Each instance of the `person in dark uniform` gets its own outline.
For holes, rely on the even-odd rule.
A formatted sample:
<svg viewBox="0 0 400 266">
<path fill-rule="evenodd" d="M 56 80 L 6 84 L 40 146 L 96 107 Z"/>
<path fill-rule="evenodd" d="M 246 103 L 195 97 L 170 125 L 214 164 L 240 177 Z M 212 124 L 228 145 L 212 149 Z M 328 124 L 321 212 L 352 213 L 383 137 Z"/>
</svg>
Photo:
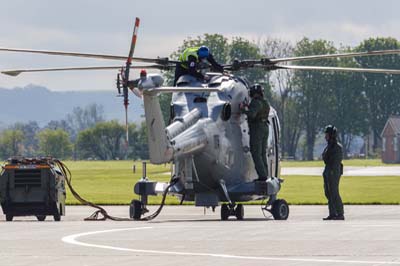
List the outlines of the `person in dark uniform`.
<svg viewBox="0 0 400 266">
<path fill-rule="evenodd" d="M 265 181 L 268 176 L 268 168 L 266 152 L 267 152 L 267 144 L 269 132 L 268 119 L 270 108 L 269 104 L 264 97 L 264 88 L 259 84 L 255 84 L 250 87 L 250 94 L 251 100 L 250 104 L 247 108 L 244 104 L 240 107 L 243 113 L 247 114 L 249 128 L 250 142 L 250 150 L 255 166 L 258 177 L 257 181 Z"/>
<path fill-rule="evenodd" d="M 322 157 L 324 161 L 325 167 L 323 172 L 324 186 L 325 195 L 328 201 L 329 211 L 329 215 L 322 220 L 344 220 L 344 213 L 343 204 L 339 192 L 339 184 L 340 178 L 343 172 L 342 158 L 343 158 L 342 150 L 342 146 L 337 140 L 337 128 L 331 125 L 327 125 L 325 129 L 325 138 L 327 142 L 327 145 L 323 152 Z"/>
<path fill-rule="evenodd" d="M 208 78 L 198 71 L 198 66 L 200 62 L 205 61 L 211 64 L 212 70 L 218 72 L 223 72 L 223 66 L 216 62 L 209 50 L 209 48 L 205 46 L 195 47 L 186 48 L 180 56 L 179 59 L 180 62 L 176 64 L 174 84 L 175 85 L 180 76 L 188 74 L 199 79 L 200 80 L 204 80 Z"/>
</svg>

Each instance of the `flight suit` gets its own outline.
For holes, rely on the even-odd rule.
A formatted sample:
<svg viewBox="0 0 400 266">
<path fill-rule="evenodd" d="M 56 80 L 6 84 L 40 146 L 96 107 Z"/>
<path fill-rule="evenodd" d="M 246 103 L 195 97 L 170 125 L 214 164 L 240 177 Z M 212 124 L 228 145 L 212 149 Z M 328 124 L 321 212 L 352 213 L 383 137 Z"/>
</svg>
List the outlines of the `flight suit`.
<svg viewBox="0 0 400 266">
<path fill-rule="evenodd" d="M 325 195 L 328 200 L 329 212 L 329 216 L 333 217 L 336 216 L 343 216 L 344 213 L 342 200 L 339 193 L 339 183 L 341 175 L 343 170 L 342 161 L 343 156 L 342 151 L 342 147 L 340 143 L 338 143 L 336 139 L 331 139 L 324 150 L 322 155 L 325 165 L 323 173 L 324 183 L 324 187 Z"/>
<path fill-rule="evenodd" d="M 268 135 L 269 135 L 268 119 L 270 108 L 268 103 L 262 96 L 252 97 L 248 110 L 243 112 L 247 113 L 249 129 L 250 141 L 250 150 L 255 166 L 256 171 L 258 175 L 259 180 L 266 180 L 268 176 L 268 166 L 266 154 L 267 148 Z"/>
</svg>

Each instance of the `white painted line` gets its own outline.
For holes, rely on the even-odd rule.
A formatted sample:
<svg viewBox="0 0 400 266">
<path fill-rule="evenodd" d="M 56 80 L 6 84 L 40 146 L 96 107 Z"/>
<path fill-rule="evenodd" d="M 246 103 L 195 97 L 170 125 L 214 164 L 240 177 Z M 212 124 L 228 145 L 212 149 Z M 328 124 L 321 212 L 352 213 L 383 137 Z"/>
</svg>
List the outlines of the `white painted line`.
<svg viewBox="0 0 400 266">
<path fill-rule="evenodd" d="M 377 224 L 375 225 L 350 225 L 353 227 L 400 227 L 400 224 Z"/>
<path fill-rule="evenodd" d="M 274 261 L 299 262 L 331 263 L 348 264 L 367 264 L 376 265 L 380 264 L 387 265 L 400 265 L 400 261 L 368 261 L 346 260 L 317 259 L 286 258 L 278 257 L 268 257 L 246 256 L 223 254 L 204 253 L 182 252 L 167 251 L 157 250 L 149 250 L 135 249 L 111 246 L 94 244 L 82 242 L 77 240 L 80 237 L 99 234 L 134 230 L 153 229 L 152 227 L 135 227 L 137 228 L 132 228 L 112 229 L 108 230 L 87 232 L 66 236 L 62 238 L 62 241 L 66 243 L 75 245 L 105 249 L 120 251 L 125 251 L 129 252 L 167 255 L 190 256 L 202 256 L 219 258 L 251 260 Z"/>
</svg>

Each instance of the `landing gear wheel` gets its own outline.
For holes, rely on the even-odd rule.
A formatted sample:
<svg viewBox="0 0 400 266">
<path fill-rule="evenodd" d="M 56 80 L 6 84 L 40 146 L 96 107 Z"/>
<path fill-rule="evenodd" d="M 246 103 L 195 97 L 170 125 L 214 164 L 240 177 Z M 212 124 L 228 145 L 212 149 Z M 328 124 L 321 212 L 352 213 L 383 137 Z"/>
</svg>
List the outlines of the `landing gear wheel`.
<svg viewBox="0 0 400 266">
<path fill-rule="evenodd" d="M 230 210 L 227 204 L 222 204 L 221 207 L 221 220 L 227 220 L 230 215 Z"/>
<path fill-rule="evenodd" d="M 235 215 L 237 219 L 238 220 L 243 220 L 244 216 L 244 208 L 242 204 L 238 204 L 235 210 Z"/>
<path fill-rule="evenodd" d="M 58 209 L 53 215 L 54 222 L 55 221 L 60 221 L 61 220 L 61 216 L 59 212 L 58 213 Z"/>
<path fill-rule="evenodd" d="M 13 219 L 13 215 L 7 214 L 6 215 L 6 221 L 12 221 Z"/>
<path fill-rule="evenodd" d="M 140 220 L 141 217 L 143 212 L 143 206 L 141 202 L 142 201 L 136 200 L 132 200 L 130 206 L 129 215 L 130 213 L 130 218 L 136 220 Z"/>
<path fill-rule="evenodd" d="M 275 220 L 287 220 L 287 219 L 289 215 L 289 207 L 286 201 L 282 199 L 278 199 L 273 202 L 271 212 Z"/>
<path fill-rule="evenodd" d="M 46 219 L 46 215 L 37 215 L 36 217 L 38 221 L 44 221 Z"/>
</svg>

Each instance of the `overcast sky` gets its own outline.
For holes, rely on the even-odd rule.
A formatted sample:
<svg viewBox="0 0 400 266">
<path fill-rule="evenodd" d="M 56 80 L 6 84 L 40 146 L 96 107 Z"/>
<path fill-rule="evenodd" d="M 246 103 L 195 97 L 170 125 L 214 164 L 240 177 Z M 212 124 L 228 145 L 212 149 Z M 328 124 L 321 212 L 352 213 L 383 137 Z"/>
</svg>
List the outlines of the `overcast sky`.
<svg viewBox="0 0 400 266">
<path fill-rule="evenodd" d="M 295 1 L 283 0 L 276 1 L 264 0 L 199 0 L 195 1 L 175 0 L 70 0 L 66 1 L 48 0 L 16 0 L 10 1 L 0 0 L 0 46 L 9 47 L 56 50 L 123 55 L 127 55 L 135 17 L 141 17 L 141 22 L 135 55 L 144 57 L 167 56 L 181 44 L 182 40 L 190 36 L 194 37 L 207 33 L 218 33 L 227 36 L 240 36 L 253 40 L 272 36 L 295 42 L 305 36 L 314 39 L 321 38 L 333 41 L 337 44 L 356 45 L 366 38 L 379 36 L 400 38 L 400 1 L 392 0 L 338 0 L 332 1 L 310 0 Z M 17 77 L 0 76 L 0 87 L 9 88 L 34 84 L 45 86 L 52 90 L 113 90 L 116 71 L 85 72 L 37 73 L 23 74 Z M 119 65 L 120 62 L 58 57 L 41 55 L 32 55 L 0 52 L 0 69 L 106 65 Z"/>
</svg>

